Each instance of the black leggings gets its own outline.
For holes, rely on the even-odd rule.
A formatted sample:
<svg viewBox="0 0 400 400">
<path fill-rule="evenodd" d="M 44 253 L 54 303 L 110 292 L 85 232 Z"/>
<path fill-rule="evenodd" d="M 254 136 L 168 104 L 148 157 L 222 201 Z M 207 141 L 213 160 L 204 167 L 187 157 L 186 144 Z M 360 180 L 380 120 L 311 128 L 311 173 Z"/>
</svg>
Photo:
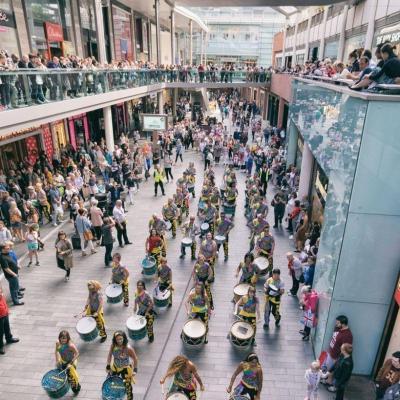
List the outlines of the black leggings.
<svg viewBox="0 0 400 400">
<path fill-rule="evenodd" d="M 258 392 L 256 389 L 252 389 L 247 387 L 243 384 L 241 383 L 239 386 L 240 386 L 240 390 L 237 394 L 244 395 L 248 394 L 251 400 L 254 400 Z M 238 387 L 235 389 L 235 394 L 236 392 L 236 391 L 239 387 Z"/>
<path fill-rule="evenodd" d="M 170 179 L 173 181 L 174 178 L 173 177 L 171 170 L 171 168 L 164 168 L 165 173 L 167 181 L 168 181 L 170 175 Z"/>
</svg>

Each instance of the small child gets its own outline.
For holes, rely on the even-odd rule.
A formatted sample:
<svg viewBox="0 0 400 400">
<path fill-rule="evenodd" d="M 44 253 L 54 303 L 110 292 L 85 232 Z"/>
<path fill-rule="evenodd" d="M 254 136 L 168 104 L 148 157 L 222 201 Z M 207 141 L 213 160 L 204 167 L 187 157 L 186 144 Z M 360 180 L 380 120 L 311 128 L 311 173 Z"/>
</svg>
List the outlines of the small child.
<svg viewBox="0 0 400 400">
<path fill-rule="evenodd" d="M 330 373 L 323 373 L 320 368 L 320 362 L 317 360 L 311 363 L 311 368 L 306 370 L 305 375 L 305 379 L 307 383 L 307 395 L 304 400 L 311 400 L 312 395 L 314 400 L 318 400 L 318 389 L 319 383 L 321 379 L 326 379 Z"/>
</svg>

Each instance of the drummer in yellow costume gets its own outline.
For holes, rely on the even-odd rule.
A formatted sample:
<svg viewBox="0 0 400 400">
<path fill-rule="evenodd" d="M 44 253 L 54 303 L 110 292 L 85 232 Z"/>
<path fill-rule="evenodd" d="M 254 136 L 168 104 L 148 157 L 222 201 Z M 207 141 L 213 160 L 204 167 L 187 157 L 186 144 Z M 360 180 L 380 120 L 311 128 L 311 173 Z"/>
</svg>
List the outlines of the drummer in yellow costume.
<svg viewBox="0 0 400 400">
<path fill-rule="evenodd" d="M 172 293 L 173 289 L 172 282 L 172 271 L 170 267 L 168 266 L 167 259 L 163 257 L 160 258 L 160 263 L 157 270 L 157 278 L 155 281 L 158 285 L 159 290 L 162 292 L 169 290 L 171 291 L 171 296 L 170 294 L 169 300 L 168 307 L 172 307 Z"/>
<path fill-rule="evenodd" d="M 269 264 L 268 271 L 271 272 L 273 268 L 273 255 L 275 247 L 275 241 L 273 235 L 269 231 L 269 226 L 264 228 L 264 231 L 260 235 L 256 243 L 255 252 L 257 256 L 261 256 L 267 258 Z"/>
<path fill-rule="evenodd" d="M 193 279 L 195 284 L 200 283 L 204 284 L 205 290 L 210 302 L 210 307 L 212 311 L 214 308 L 213 297 L 212 295 L 210 282 L 214 281 L 213 280 L 213 270 L 209 263 L 205 261 L 204 256 L 200 254 L 197 261 L 194 266 L 193 271 Z"/>
<path fill-rule="evenodd" d="M 239 283 L 245 283 L 255 285 L 257 282 L 259 277 L 260 271 L 259 267 L 254 263 L 254 255 L 249 252 L 244 256 L 244 261 L 240 262 L 236 272 L 236 277 L 238 277 L 240 272 L 241 272 Z"/>
<path fill-rule="evenodd" d="M 219 189 L 216 187 L 214 187 L 211 194 L 210 199 L 212 205 L 216 210 L 216 214 L 219 215 L 220 208 L 220 204 L 221 198 Z"/>
<path fill-rule="evenodd" d="M 212 205 L 210 200 L 208 200 L 208 201 L 202 210 L 200 211 L 199 216 L 200 220 L 204 223 L 204 222 L 209 224 L 209 228 L 213 236 L 214 234 L 215 226 L 215 222 L 218 216 L 218 213 L 215 207 Z"/>
<path fill-rule="evenodd" d="M 184 214 L 188 215 L 189 210 L 186 203 L 186 199 L 183 190 L 179 186 L 176 190 L 176 194 L 173 196 L 173 200 L 178 209 L 178 216 L 177 220 L 179 225 L 183 224 L 182 223 L 182 219 Z"/>
<path fill-rule="evenodd" d="M 79 356 L 78 350 L 71 340 L 69 332 L 64 330 L 59 333 L 58 340 L 56 343 L 55 355 L 57 367 L 61 370 L 66 370 L 68 381 L 74 394 L 78 394 L 82 386 L 79 383 L 79 377 L 76 370 L 77 364 L 77 360 Z"/>
<path fill-rule="evenodd" d="M 155 314 L 153 309 L 154 305 L 153 301 L 151 297 L 146 290 L 146 286 L 144 281 L 140 280 L 137 283 L 137 290 L 135 293 L 134 313 L 141 316 L 145 316 L 147 324 L 147 333 L 150 344 L 154 341 L 154 333 L 153 329 L 154 319 Z"/>
<path fill-rule="evenodd" d="M 174 239 L 176 236 L 176 230 L 178 213 L 178 209 L 172 198 L 169 198 L 167 204 L 163 205 L 162 212 L 163 218 L 171 223 L 172 235 Z"/>
<path fill-rule="evenodd" d="M 196 197 L 195 194 L 195 188 L 196 174 L 196 170 L 192 161 L 191 163 L 190 161 L 189 166 L 185 172 L 186 172 L 187 176 L 187 186 L 189 193 L 191 193 L 194 199 Z"/>
<path fill-rule="evenodd" d="M 190 294 L 187 301 L 186 306 L 187 311 L 188 315 L 192 318 L 198 318 L 202 320 L 206 326 L 206 335 L 204 341 L 205 344 L 209 343 L 207 339 L 208 327 L 208 322 L 211 311 L 209 299 L 205 291 L 205 286 L 201 283 L 196 283 L 194 290 Z"/>
<path fill-rule="evenodd" d="M 260 235 L 265 229 L 265 228 L 269 228 L 269 224 L 267 220 L 265 219 L 263 215 L 259 214 L 261 215 L 257 215 L 257 218 L 253 219 L 250 223 L 249 225 L 251 230 L 250 241 L 250 251 L 253 251 L 256 237 Z"/>
<path fill-rule="evenodd" d="M 212 189 L 208 184 L 207 178 L 206 180 L 205 178 L 202 189 L 199 203 L 198 208 L 198 215 L 200 215 L 201 214 L 203 209 L 208 202 L 210 198 L 212 191 Z"/>
<path fill-rule="evenodd" d="M 235 226 L 229 217 L 225 215 L 225 212 L 221 212 L 220 216 L 221 217 L 216 220 L 216 225 L 215 232 L 217 236 L 224 236 L 226 240 L 222 243 L 224 251 L 225 261 L 227 261 L 229 253 L 229 233 L 232 229 Z M 219 242 L 217 245 L 217 251 L 219 251 L 221 245 Z"/>
<path fill-rule="evenodd" d="M 100 342 L 104 342 L 107 338 L 107 335 L 105 329 L 105 323 L 103 313 L 103 299 L 102 295 L 100 291 L 102 285 L 97 281 L 91 280 L 87 283 L 89 294 L 87 302 L 85 306 L 85 312 L 87 316 L 92 316 L 96 320 L 97 328 L 99 331 L 100 338 Z"/>
<path fill-rule="evenodd" d="M 217 245 L 215 241 L 216 240 L 213 240 L 211 232 L 207 232 L 205 240 L 202 240 L 199 252 L 199 254 L 204 256 L 205 260 L 209 263 L 213 271 L 213 275 L 212 282 L 214 281 L 215 275 L 215 270 L 214 266 L 216 258 L 217 250 Z"/>
<path fill-rule="evenodd" d="M 264 329 L 269 329 L 269 322 L 270 314 L 272 313 L 275 319 L 275 324 L 278 328 L 281 319 L 280 310 L 281 297 L 284 293 L 284 282 L 280 278 L 280 270 L 275 268 L 272 272 L 272 277 L 268 278 L 264 284 L 265 298 L 264 325 L 263 324 Z"/>
<path fill-rule="evenodd" d="M 162 254 L 166 254 L 166 251 L 164 249 L 165 243 L 162 238 L 162 237 L 158 235 L 156 229 L 152 228 L 154 229 L 151 229 L 149 237 L 146 239 L 145 248 L 147 255 L 155 258 L 157 266 L 159 265 L 159 261 Z"/>
<path fill-rule="evenodd" d="M 191 216 L 189 221 L 186 222 L 181 228 L 181 230 L 184 235 L 184 237 L 189 238 L 192 240 L 191 249 L 191 259 L 195 261 L 196 245 L 196 235 L 200 235 L 200 230 L 199 226 L 195 223 L 195 217 Z M 183 259 L 186 253 L 186 251 L 185 246 L 181 245 L 181 253 L 180 258 Z"/>
<path fill-rule="evenodd" d="M 121 254 L 115 253 L 112 258 L 112 270 L 111 283 L 119 284 L 122 286 L 124 302 L 124 306 L 129 306 L 129 272 L 127 268 L 121 264 Z"/>
<path fill-rule="evenodd" d="M 260 321 L 259 299 L 256 295 L 256 290 L 254 286 L 250 286 L 248 290 L 248 295 L 242 296 L 236 304 L 235 310 L 235 314 L 240 316 L 244 321 L 249 322 L 252 326 L 254 330 L 254 335 L 252 340 L 252 344 L 255 344 L 256 327 L 257 317 Z"/>
<path fill-rule="evenodd" d="M 163 253 L 161 253 L 163 257 L 166 257 L 166 245 L 165 232 L 167 228 L 165 221 L 158 216 L 157 214 L 153 214 L 152 218 L 149 221 L 149 233 L 154 228 L 163 241 L 162 252 Z"/>
<path fill-rule="evenodd" d="M 127 397 L 128 400 L 133 400 L 132 383 L 134 383 L 134 375 L 137 373 L 138 359 L 134 349 L 128 344 L 128 339 L 124 331 L 116 331 L 113 336 L 112 343 L 108 354 L 106 371 L 113 375 L 120 375 L 124 381 Z M 133 369 L 132 366 L 131 359 L 133 362 Z"/>
</svg>

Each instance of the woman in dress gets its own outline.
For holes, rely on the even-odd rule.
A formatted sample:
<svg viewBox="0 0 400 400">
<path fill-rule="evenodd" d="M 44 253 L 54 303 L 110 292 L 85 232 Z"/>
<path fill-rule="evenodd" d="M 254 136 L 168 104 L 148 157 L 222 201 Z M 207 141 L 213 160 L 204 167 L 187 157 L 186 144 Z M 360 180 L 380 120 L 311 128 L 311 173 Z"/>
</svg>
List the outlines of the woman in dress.
<svg viewBox="0 0 400 400">
<path fill-rule="evenodd" d="M 250 353 L 243 362 L 241 362 L 233 374 L 229 385 L 227 389 L 228 394 L 232 392 L 232 388 L 237 376 L 241 373 L 243 374 L 240 382 L 234 390 L 234 395 L 249 395 L 251 400 L 261 400 L 261 395 L 263 379 L 263 371 L 256 354 Z"/>
<path fill-rule="evenodd" d="M 138 359 L 134 349 L 128 344 L 128 339 L 124 331 L 116 331 L 113 336 L 112 343 L 108 354 L 106 370 L 112 375 L 119 375 L 124 381 L 128 400 L 133 400 L 132 384 L 134 375 L 137 373 Z M 131 366 L 133 361 L 133 367 Z"/>
<path fill-rule="evenodd" d="M 197 370 L 196 366 L 186 357 L 182 355 L 178 355 L 172 360 L 164 377 L 160 380 L 160 384 L 163 385 L 168 377 L 173 377 L 173 382 L 171 387 L 168 393 L 180 392 L 184 393 L 188 398 L 190 400 L 196 400 L 197 398 L 196 392 L 197 382 L 200 386 L 200 390 L 204 392 L 204 386 L 200 377 Z"/>
<path fill-rule="evenodd" d="M 65 231 L 59 231 L 55 244 L 56 252 L 57 264 L 58 268 L 60 268 L 66 271 L 65 280 L 66 282 L 69 281 L 70 271 L 73 266 L 73 248 L 71 242 L 67 238 Z"/>
<path fill-rule="evenodd" d="M 56 343 L 55 354 L 56 363 L 57 367 L 61 370 L 66 370 L 68 381 L 74 394 L 78 394 L 81 389 L 81 385 L 79 383 L 79 377 L 76 370 L 77 364 L 77 360 L 79 356 L 79 352 L 77 348 L 71 340 L 69 332 L 65 330 L 63 330 L 59 333 L 58 340 Z"/>
<path fill-rule="evenodd" d="M 28 229 L 28 231 L 25 236 L 25 240 L 27 244 L 28 253 L 29 257 L 29 262 L 27 266 L 30 267 L 32 264 L 33 256 L 35 256 L 36 262 L 36 266 L 40 265 L 38 257 L 38 250 L 39 246 L 38 239 L 38 233 L 36 230 L 34 225 L 31 225 Z"/>
</svg>

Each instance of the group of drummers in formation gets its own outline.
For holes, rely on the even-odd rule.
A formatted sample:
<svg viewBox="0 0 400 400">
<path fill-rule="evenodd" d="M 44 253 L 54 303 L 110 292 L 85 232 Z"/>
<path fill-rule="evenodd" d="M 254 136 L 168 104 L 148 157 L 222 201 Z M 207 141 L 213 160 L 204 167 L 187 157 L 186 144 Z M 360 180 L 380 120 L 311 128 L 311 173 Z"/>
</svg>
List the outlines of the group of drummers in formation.
<svg viewBox="0 0 400 400">
<path fill-rule="evenodd" d="M 172 272 L 167 260 L 167 232 L 171 231 L 173 239 L 179 226 L 183 234 L 180 258 L 184 258 L 189 247 L 194 264 L 192 275 L 194 284 L 185 303 L 188 317 L 181 334 L 182 341 L 188 348 L 195 349 L 208 343 L 208 324 L 214 305 L 212 287 L 215 277 L 215 266 L 219 251 L 223 247 L 225 262 L 229 255 L 229 235 L 234 226 L 233 220 L 235 215 L 238 192 L 236 174 L 232 164 L 226 167 L 221 188 L 216 186 L 214 169 L 210 166 L 205 172 L 197 211 L 198 225 L 194 215 L 189 214 L 189 197 L 195 198 L 196 169 L 191 162 L 177 182 L 176 192 L 162 208 L 162 217 L 154 213 L 149 222 L 149 235 L 145 242 L 146 255 L 142 263 L 143 280 L 137 280 L 134 298 L 133 314 L 126 322 L 127 334 L 122 330 L 116 331 L 113 335 L 106 366 L 108 374 L 102 388 L 103 399 L 133 399 L 132 384 L 138 368 L 138 359 L 134 350 L 128 343 L 128 337 L 136 341 L 148 337 L 149 343 L 154 341 L 153 323 L 156 315 L 172 306 Z M 265 299 L 264 328 L 268 329 L 271 312 L 278 328 L 280 321 L 280 299 L 284 291 L 284 285 L 280 278 L 280 270 L 273 268 L 274 238 L 270 232 L 267 220 L 268 206 L 257 174 L 246 179 L 246 193 L 245 213 L 250 231 L 249 249 L 235 271 L 238 282 L 233 290 L 236 318 L 228 335 L 233 347 L 248 351 L 255 345 L 256 323 L 261 320 L 260 305 L 255 286 L 260 278 L 265 277 Z M 42 385 L 50 397 L 62 397 L 71 389 L 77 395 L 81 388 L 76 368 L 79 353 L 68 332 L 63 330 L 59 335 L 55 351 L 57 368 L 48 372 L 42 379 Z M 188 358 L 180 355 L 172 360 L 166 373 L 160 382 L 162 386 L 167 378 L 173 379 L 165 399 L 196 400 L 197 385 L 204 391 L 204 386 L 195 366 Z M 103 310 L 104 302 L 100 282 L 93 280 L 87 282 L 88 298 L 76 327 L 81 340 L 92 341 L 99 335 L 101 343 L 107 340 Z M 256 354 L 252 353 L 237 367 L 227 388 L 232 400 L 249 399 L 260 400 L 263 379 L 261 366 Z M 118 303 L 123 300 L 124 306 L 129 307 L 129 271 L 122 262 L 120 253 L 114 253 L 112 261 L 112 270 L 110 283 L 105 290 L 108 303 Z M 157 283 L 152 296 L 146 289 L 146 282 L 150 279 Z M 243 374 L 239 384 L 233 389 L 236 378 L 239 374 Z M 198 253 L 196 257 L 197 244 L 196 236 L 200 236 Z"/>
</svg>

